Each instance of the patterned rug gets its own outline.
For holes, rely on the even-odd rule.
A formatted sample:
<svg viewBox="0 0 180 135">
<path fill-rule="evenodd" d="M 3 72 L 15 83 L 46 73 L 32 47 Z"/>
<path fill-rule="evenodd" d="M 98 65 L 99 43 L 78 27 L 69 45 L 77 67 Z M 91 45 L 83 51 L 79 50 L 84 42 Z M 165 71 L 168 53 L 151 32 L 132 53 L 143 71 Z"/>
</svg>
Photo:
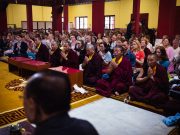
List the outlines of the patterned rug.
<svg viewBox="0 0 180 135">
<path fill-rule="evenodd" d="M 22 99 L 21 99 L 18 97 L 23 95 L 22 94 L 24 87 L 26 83 L 25 79 L 21 78 L 15 74 L 12 73 L 8 71 L 8 64 L 0 61 L 0 85 L 1 89 L 0 94 L 0 129 L 3 125 L 3 127 L 14 122 L 21 121 L 24 119 L 25 119 L 24 109 L 22 108 L 23 104 L 22 103 Z M 92 91 L 89 91 L 89 92 L 85 94 L 77 93 L 72 93 L 71 103 L 71 107 L 72 109 L 83 105 L 94 101 L 99 99 L 103 97 L 99 95 Z"/>
<path fill-rule="evenodd" d="M 1 113 L 0 114 L 0 127 L 4 126 L 3 127 L 18 121 L 23 120 L 26 118 L 25 115 L 24 109 L 22 106 L 21 108 L 15 109 L 7 112 Z M 71 104 L 71 108 L 75 108 L 83 105 L 96 100 L 101 98 L 101 96 L 100 96 L 95 93 L 91 91 L 87 91 L 89 92 L 85 94 L 77 93 L 72 93 Z"/>
<path fill-rule="evenodd" d="M 26 83 L 26 81 L 22 78 L 18 79 L 15 79 L 7 83 L 5 86 L 6 89 L 14 91 L 23 91 L 24 87 Z"/>
<path fill-rule="evenodd" d="M 141 108 L 149 111 L 157 113 L 162 115 L 164 113 L 163 109 L 158 109 L 151 105 L 140 102 L 134 101 L 129 101 L 128 104 Z M 125 98 L 129 97 L 128 96 L 128 93 L 123 93 L 125 94 L 117 95 L 113 95 L 110 97 L 116 100 L 118 100 L 124 102 Z M 83 86 L 84 88 L 90 91 L 96 92 L 95 88 L 89 87 L 87 86 Z"/>
<path fill-rule="evenodd" d="M 9 72 L 8 71 L 8 66 L 6 63 L 0 62 L 1 71 L 0 74 L 0 84 L 1 88 L 0 97 L 0 127 L 5 126 L 12 123 L 17 121 L 24 120 L 25 118 L 24 110 L 22 107 L 22 101 L 17 97 L 22 95 L 22 92 L 24 88 L 25 83 L 26 83 L 24 79 L 17 76 Z M 74 108 L 81 106 L 101 98 L 103 97 L 97 94 L 95 89 L 91 87 L 84 86 L 85 89 L 89 91 L 87 94 L 73 93 L 72 92 L 72 96 L 71 107 Z M 140 102 L 131 101 L 127 104 L 129 104 L 148 110 L 161 114 L 163 113 L 163 110 L 162 109 L 158 109 L 154 107 Z M 124 100 L 128 95 L 127 93 L 117 96 L 113 95 L 110 97 L 112 98 L 123 102 Z M 12 109 L 15 108 L 17 109 Z"/>
<path fill-rule="evenodd" d="M 25 119 L 25 115 L 24 108 L 17 108 L 19 109 L 12 110 L 8 112 L 2 113 L 0 115 L 0 127 L 10 124 L 17 121 Z"/>
<path fill-rule="evenodd" d="M 17 121 L 22 120 L 26 118 L 25 115 L 24 108 L 21 107 L 10 111 L 5 111 L 7 112 L 0 113 L 0 127 L 10 124 Z M 72 92 L 71 101 L 71 108 L 75 108 L 83 105 L 96 100 L 102 97 L 96 94 L 96 93 L 92 91 L 88 91 L 88 93 L 83 94 L 79 93 L 75 92 L 77 93 Z M 9 82 L 5 85 L 5 87 L 7 90 L 14 91 L 14 92 L 18 91 L 22 93 L 24 89 L 26 82 L 24 79 L 20 78 L 21 79 L 15 79 Z"/>
<path fill-rule="evenodd" d="M 8 64 L 0 61 L 0 113 L 17 108 L 22 107 L 22 100 L 18 97 L 22 95 L 22 91 L 21 91 L 17 90 L 19 89 L 17 86 L 22 82 L 20 77 L 15 74 L 14 74 L 10 72 L 9 72 L 8 68 Z M 17 88 L 16 89 L 17 91 L 15 91 L 15 87 L 12 89 L 11 85 L 12 86 L 16 86 Z M 17 80 L 15 81 L 12 80 Z"/>
<path fill-rule="evenodd" d="M 86 86 L 82 86 L 87 90 L 88 90 L 88 93 L 84 94 L 78 93 L 72 93 L 71 105 L 73 109 L 74 108 L 75 108 L 83 105 L 98 99 L 102 97 L 98 95 L 97 96 L 95 88 L 90 87 Z M 19 121 L 25 119 L 25 115 L 24 110 L 22 107 L 20 108 L 2 113 L 0 115 L 0 127 L 10 124 L 14 122 Z M 27 82 L 23 79 L 22 78 L 18 79 L 15 79 L 9 82 L 5 85 L 5 88 L 10 91 L 14 91 L 14 92 L 18 91 L 22 93 L 23 90 L 26 83 Z M 158 109 L 150 105 L 144 103 L 133 101 L 129 101 L 128 104 L 145 109 L 159 114 L 163 114 L 163 110 L 162 109 Z M 128 93 L 123 93 L 125 94 L 117 95 L 112 95 L 111 98 L 124 102 L 124 100 L 128 95 Z"/>
</svg>

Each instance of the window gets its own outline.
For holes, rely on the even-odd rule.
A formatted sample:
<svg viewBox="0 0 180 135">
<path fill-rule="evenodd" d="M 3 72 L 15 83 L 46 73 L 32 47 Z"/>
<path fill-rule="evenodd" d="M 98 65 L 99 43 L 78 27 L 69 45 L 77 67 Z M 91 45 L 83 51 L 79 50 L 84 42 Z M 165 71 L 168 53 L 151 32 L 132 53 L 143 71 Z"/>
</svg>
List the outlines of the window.
<svg viewBox="0 0 180 135">
<path fill-rule="evenodd" d="M 87 17 L 76 17 L 75 20 L 75 25 L 76 29 L 87 29 Z"/>
<path fill-rule="evenodd" d="M 52 29 L 52 22 L 50 21 L 33 21 L 33 30 L 35 31 L 40 29 L 43 28 L 43 30 L 47 32 L 49 28 Z M 27 21 L 22 21 L 21 23 L 21 27 L 23 30 L 27 30 Z"/>
<path fill-rule="evenodd" d="M 105 29 L 114 29 L 115 27 L 115 16 L 113 15 L 109 15 L 111 16 L 105 16 Z"/>
</svg>

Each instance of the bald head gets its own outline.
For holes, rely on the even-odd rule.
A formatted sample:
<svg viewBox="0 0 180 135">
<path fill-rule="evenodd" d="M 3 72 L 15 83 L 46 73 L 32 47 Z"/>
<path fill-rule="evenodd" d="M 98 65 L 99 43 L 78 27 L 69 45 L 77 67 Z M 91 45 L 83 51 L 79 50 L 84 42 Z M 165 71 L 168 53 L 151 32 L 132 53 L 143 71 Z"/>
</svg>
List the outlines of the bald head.
<svg viewBox="0 0 180 135">
<path fill-rule="evenodd" d="M 156 54 L 149 54 L 147 60 L 149 66 L 153 68 L 157 63 L 158 58 Z"/>
<path fill-rule="evenodd" d="M 157 56 L 154 52 L 153 54 L 149 54 L 148 57 L 152 57 L 156 60 L 157 60 Z"/>
<path fill-rule="evenodd" d="M 71 90 L 69 81 L 68 77 L 63 74 L 59 73 L 61 72 L 52 71 L 48 70 L 48 71 L 34 74 L 28 81 L 26 88 L 25 86 L 24 97 L 24 103 L 25 111 L 27 115 L 27 118 L 31 120 L 29 121 L 36 121 L 34 117 L 32 118 L 30 113 L 29 113 L 31 109 L 31 114 L 34 111 L 35 113 L 38 109 L 36 108 L 41 108 L 38 110 L 42 110 L 43 112 L 44 113 L 48 115 L 64 111 L 68 111 L 70 108 L 70 96 Z M 31 103 L 30 105 L 29 99 L 31 99 L 36 107 L 35 108 L 33 111 L 30 107 L 31 105 Z"/>
</svg>

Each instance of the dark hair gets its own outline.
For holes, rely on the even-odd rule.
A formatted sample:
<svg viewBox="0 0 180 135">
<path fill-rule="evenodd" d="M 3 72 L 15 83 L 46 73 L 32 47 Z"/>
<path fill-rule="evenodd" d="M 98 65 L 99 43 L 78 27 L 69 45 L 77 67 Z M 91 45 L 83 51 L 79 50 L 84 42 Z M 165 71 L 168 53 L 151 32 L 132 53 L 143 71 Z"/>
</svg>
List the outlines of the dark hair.
<svg viewBox="0 0 180 135">
<path fill-rule="evenodd" d="M 134 17 L 133 19 L 132 17 L 130 21 L 132 22 L 135 21 Z"/>
<path fill-rule="evenodd" d="M 71 46 L 71 43 L 70 42 L 66 40 L 64 43 L 65 44 L 69 44 L 67 45 Z"/>
<path fill-rule="evenodd" d="M 129 41 L 126 39 L 122 39 L 122 41 L 121 39 L 122 43 L 127 42 L 129 45 Z"/>
<path fill-rule="evenodd" d="M 40 40 L 41 40 L 41 35 L 40 34 L 36 34 L 35 37 L 36 38 Z"/>
<path fill-rule="evenodd" d="M 23 38 L 23 35 L 21 34 L 17 34 L 17 36 L 20 36 L 18 37 Z"/>
<path fill-rule="evenodd" d="M 46 114 L 50 114 L 59 112 L 68 111 L 70 110 L 71 90 L 70 82 L 68 76 L 59 72 L 51 70 L 45 70 L 47 71 L 40 72 L 33 75 L 29 80 L 25 88 L 26 92 L 25 93 L 27 98 L 32 98 L 37 105 L 38 107 L 39 105 Z"/>
<path fill-rule="evenodd" d="M 48 36 L 49 36 L 49 33 L 46 33 L 43 35 Z"/>
<path fill-rule="evenodd" d="M 82 40 L 78 40 L 82 45 L 83 47 L 84 45 L 84 41 Z"/>
<path fill-rule="evenodd" d="M 111 50 L 109 48 L 107 44 L 108 43 L 103 42 L 103 43 L 100 44 L 104 44 L 105 50 L 104 49 L 105 53 L 106 53 Z"/>
<path fill-rule="evenodd" d="M 161 53 L 160 58 L 162 60 L 169 60 L 167 56 L 167 54 L 165 48 L 163 46 L 160 46 L 156 47 L 155 53 L 157 49 L 159 49 Z"/>
</svg>

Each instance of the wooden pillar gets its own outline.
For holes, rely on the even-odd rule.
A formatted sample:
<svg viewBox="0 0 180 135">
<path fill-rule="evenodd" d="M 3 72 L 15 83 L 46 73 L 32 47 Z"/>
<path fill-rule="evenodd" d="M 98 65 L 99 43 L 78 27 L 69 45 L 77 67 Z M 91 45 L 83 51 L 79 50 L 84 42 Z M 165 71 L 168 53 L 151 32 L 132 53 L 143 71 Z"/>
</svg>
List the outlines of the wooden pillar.
<svg viewBox="0 0 180 135">
<path fill-rule="evenodd" d="M 64 15 L 64 20 L 63 29 L 64 31 L 68 31 L 68 5 L 64 5 L 64 11 L 63 9 L 64 13 L 63 12 Z"/>
<path fill-rule="evenodd" d="M 175 20 L 176 6 L 176 0 L 160 0 L 159 6 L 159 10 L 158 25 L 157 32 L 159 33 L 157 33 L 159 38 L 162 38 L 163 35 L 168 35 L 171 39 L 174 35 L 175 27 L 174 28 L 175 24 Z"/>
<path fill-rule="evenodd" d="M 176 34 L 180 35 L 180 6 L 176 6 L 176 11 L 175 24 L 175 33 L 173 34 L 177 35 Z"/>
<path fill-rule="evenodd" d="M 105 23 L 104 18 L 104 0 L 95 0 L 97 1 L 93 1 L 92 4 L 92 32 L 94 32 L 96 34 L 100 33 L 103 34 L 104 32 L 104 27 Z"/>
<path fill-rule="evenodd" d="M 60 31 L 58 32 L 62 33 L 62 15 L 63 7 L 61 6 L 56 6 L 56 5 L 52 7 L 52 27 L 53 31 Z"/>
<path fill-rule="evenodd" d="M 32 32 L 33 30 L 33 24 L 32 11 L 32 5 L 31 4 L 27 4 L 26 6 L 27 20 L 27 30 L 28 32 Z"/>
<path fill-rule="evenodd" d="M 5 1 L 1 1 L 0 10 L 0 21 L 1 19 L 0 26 L 0 33 L 8 32 L 7 31 L 7 16 L 6 9 L 8 5 L 9 4 Z"/>
<path fill-rule="evenodd" d="M 134 31 L 137 36 L 139 33 L 139 29 L 140 15 L 140 0 L 133 0 L 133 17 L 135 21 L 134 28 L 135 26 L 135 31 Z"/>
</svg>

